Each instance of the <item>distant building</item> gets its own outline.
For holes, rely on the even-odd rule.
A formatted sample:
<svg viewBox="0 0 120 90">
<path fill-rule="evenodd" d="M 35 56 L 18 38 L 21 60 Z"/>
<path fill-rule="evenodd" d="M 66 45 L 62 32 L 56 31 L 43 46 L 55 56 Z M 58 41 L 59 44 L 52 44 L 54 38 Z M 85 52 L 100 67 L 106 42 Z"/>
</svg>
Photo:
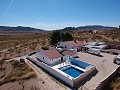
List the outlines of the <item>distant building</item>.
<svg viewBox="0 0 120 90">
<path fill-rule="evenodd" d="M 67 50 L 71 50 L 75 52 L 80 51 L 81 51 L 81 47 L 86 43 L 83 41 L 73 40 L 75 41 L 71 41 L 59 42 L 59 46 L 60 46 L 65 49 Z"/>
<path fill-rule="evenodd" d="M 97 30 L 93 30 L 93 33 L 97 33 Z"/>
</svg>

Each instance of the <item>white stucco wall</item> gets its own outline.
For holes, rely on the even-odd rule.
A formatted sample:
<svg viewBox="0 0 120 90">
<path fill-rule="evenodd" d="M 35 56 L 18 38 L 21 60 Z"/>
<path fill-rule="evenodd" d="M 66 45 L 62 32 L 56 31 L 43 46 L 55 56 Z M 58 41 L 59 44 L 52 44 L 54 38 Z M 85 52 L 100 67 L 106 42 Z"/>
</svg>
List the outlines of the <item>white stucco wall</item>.
<svg viewBox="0 0 120 90">
<path fill-rule="evenodd" d="M 36 53 L 37 58 L 38 58 L 42 61 L 48 64 L 51 64 L 50 59 L 46 56 L 42 50 Z"/>
<path fill-rule="evenodd" d="M 76 51 L 81 48 L 81 46 L 77 46 L 73 47 L 65 42 L 60 42 L 60 46 L 64 47 L 65 49 L 74 49 L 74 52 L 78 52 Z M 66 45 L 66 48 L 65 47 Z"/>
<path fill-rule="evenodd" d="M 65 42 L 60 42 L 60 46 L 64 47 L 64 49 L 66 45 L 66 49 L 72 49 L 72 46 L 69 45 Z"/>
<path fill-rule="evenodd" d="M 69 57 L 71 56 L 67 55 L 64 55 L 63 60 L 69 60 Z"/>
<path fill-rule="evenodd" d="M 51 65 L 57 64 L 57 63 L 61 62 L 61 57 L 53 59 L 52 59 L 50 63 L 51 63 Z"/>
</svg>

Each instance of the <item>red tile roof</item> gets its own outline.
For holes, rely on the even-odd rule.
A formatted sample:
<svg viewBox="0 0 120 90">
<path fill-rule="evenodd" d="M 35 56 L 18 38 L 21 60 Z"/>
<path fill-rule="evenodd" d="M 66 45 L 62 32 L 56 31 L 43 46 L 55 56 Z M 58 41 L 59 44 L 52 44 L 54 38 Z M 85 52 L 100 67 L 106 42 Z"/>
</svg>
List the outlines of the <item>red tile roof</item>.
<svg viewBox="0 0 120 90">
<path fill-rule="evenodd" d="M 66 51 L 63 52 L 63 55 L 68 55 L 72 56 L 78 53 L 76 52 L 74 52 L 66 50 Z"/>
<path fill-rule="evenodd" d="M 53 59 L 58 58 L 63 56 L 55 49 L 50 49 L 52 50 L 44 50 L 44 52 L 49 59 Z"/>
<path fill-rule="evenodd" d="M 83 41 L 79 41 L 75 40 L 77 41 L 67 41 L 65 42 L 69 44 L 67 45 L 70 45 L 74 47 L 77 46 L 81 46 L 85 44 L 85 42 Z"/>
</svg>

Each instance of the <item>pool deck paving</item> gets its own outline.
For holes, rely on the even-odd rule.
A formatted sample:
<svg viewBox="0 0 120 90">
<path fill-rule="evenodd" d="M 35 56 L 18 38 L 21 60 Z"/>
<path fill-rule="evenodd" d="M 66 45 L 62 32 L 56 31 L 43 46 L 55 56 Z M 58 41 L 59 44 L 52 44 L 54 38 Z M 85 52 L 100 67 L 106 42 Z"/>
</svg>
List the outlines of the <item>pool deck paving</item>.
<svg viewBox="0 0 120 90">
<path fill-rule="evenodd" d="M 78 51 L 79 59 L 78 60 L 84 61 L 96 66 L 97 71 L 98 71 L 96 75 L 92 77 L 89 81 L 86 81 L 86 82 L 83 86 L 87 88 L 89 90 L 93 90 L 99 85 L 102 80 L 103 80 L 108 76 L 119 67 L 119 66 L 113 63 L 113 59 L 117 56 L 115 55 L 114 55 L 106 53 L 101 53 L 101 57 L 99 56 L 92 55 L 87 53 L 79 52 Z M 79 90 L 81 90 L 80 87 Z"/>
</svg>

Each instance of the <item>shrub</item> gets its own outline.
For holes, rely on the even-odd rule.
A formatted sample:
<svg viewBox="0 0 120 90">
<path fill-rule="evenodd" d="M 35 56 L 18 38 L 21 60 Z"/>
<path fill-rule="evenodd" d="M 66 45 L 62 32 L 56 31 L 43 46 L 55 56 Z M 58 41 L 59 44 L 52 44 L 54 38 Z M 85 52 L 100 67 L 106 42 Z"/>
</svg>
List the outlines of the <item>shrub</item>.
<svg viewBox="0 0 120 90">
<path fill-rule="evenodd" d="M 12 63 L 10 64 L 14 67 L 13 68 L 19 67 L 21 65 L 19 61 L 15 60 L 14 60 L 10 62 Z"/>
<path fill-rule="evenodd" d="M 44 50 L 48 50 L 49 48 L 45 46 L 41 48 Z"/>
<path fill-rule="evenodd" d="M 35 77 L 36 77 L 36 76 L 35 72 L 31 72 L 27 73 L 24 77 L 24 79 L 29 79 Z"/>
</svg>

